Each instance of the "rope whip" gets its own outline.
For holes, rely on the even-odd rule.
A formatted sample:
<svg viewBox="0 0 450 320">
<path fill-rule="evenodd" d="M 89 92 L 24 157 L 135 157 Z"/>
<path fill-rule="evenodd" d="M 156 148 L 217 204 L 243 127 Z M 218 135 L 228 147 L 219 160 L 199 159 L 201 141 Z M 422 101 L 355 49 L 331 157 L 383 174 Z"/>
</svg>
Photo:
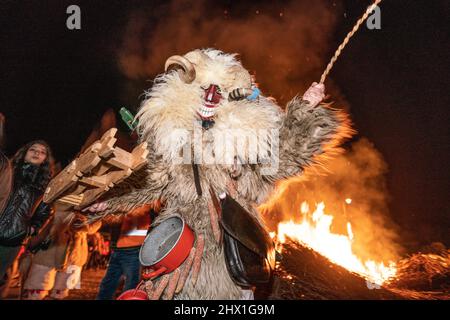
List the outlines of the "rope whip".
<svg viewBox="0 0 450 320">
<path fill-rule="evenodd" d="M 382 0 L 375 0 L 373 4 L 368 7 L 363 15 L 357 22 L 354 26 L 353 28 L 347 35 L 336 51 L 334 55 L 328 64 L 325 70 L 321 76 L 320 83 L 323 84 L 325 80 L 337 59 L 340 55 L 342 51 L 345 47 L 349 41 L 351 37 L 355 34 L 363 22 L 367 19 L 369 15 Z"/>
</svg>

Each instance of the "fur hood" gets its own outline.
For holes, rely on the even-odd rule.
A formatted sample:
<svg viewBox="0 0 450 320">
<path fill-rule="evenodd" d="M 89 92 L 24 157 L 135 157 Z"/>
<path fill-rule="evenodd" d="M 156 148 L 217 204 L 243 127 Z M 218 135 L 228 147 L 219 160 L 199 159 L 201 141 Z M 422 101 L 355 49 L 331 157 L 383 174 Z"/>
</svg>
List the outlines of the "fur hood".
<svg viewBox="0 0 450 320">
<path fill-rule="evenodd" d="M 242 66 L 234 54 L 226 54 L 217 50 L 208 49 L 204 50 L 196 50 L 185 55 L 194 64 L 197 76 L 192 83 L 186 83 L 181 80 L 179 74 L 175 72 L 168 73 L 158 76 L 153 87 L 146 95 L 146 98 L 137 116 L 139 120 L 138 129 L 141 139 L 147 142 L 152 147 L 152 151 L 161 156 L 166 162 L 179 164 L 180 151 L 188 151 L 201 140 L 205 149 L 212 148 L 218 161 L 210 159 L 210 163 L 224 163 L 220 159 L 227 158 L 226 153 L 232 150 L 226 150 L 224 135 L 246 135 L 260 138 L 258 142 L 261 147 L 270 142 L 270 129 L 279 130 L 282 123 L 282 110 L 272 100 L 262 96 L 256 101 L 243 100 L 237 101 L 230 101 L 226 98 L 233 89 L 243 87 L 247 88 L 252 86 L 251 76 Z M 206 132 L 202 132 L 201 122 L 196 112 L 203 102 L 204 89 L 212 83 L 218 85 L 224 97 L 220 102 L 214 119 L 215 123 L 213 127 Z M 248 152 L 248 148 L 238 148 L 234 151 L 241 160 L 246 159 Z"/>
</svg>

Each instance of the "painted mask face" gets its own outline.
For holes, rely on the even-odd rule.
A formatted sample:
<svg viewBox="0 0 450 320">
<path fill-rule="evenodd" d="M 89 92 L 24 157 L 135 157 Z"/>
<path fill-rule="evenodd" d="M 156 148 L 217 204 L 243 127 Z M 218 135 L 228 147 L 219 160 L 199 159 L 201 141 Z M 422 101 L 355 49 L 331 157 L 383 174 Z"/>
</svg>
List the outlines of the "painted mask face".
<svg viewBox="0 0 450 320">
<path fill-rule="evenodd" d="M 201 119 L 204 120 L 209 120 L 213 118 L 216 112 L 218 105 L 221 101 L 222 97 L 220 89 L 217 85 L 213 84 L 212 84 L 206 89 L 205 90 L 204 101 L 202 106 L 201 107 L 197 112 Z"/>
</svg>

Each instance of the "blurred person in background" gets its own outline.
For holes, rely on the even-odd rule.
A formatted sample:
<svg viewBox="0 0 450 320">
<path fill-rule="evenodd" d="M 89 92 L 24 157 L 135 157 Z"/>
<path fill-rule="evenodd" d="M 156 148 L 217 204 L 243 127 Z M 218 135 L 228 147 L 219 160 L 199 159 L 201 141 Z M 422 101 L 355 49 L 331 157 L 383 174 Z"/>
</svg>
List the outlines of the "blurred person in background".
<svg viewBox="0 0 450 320">
<path fill-rule="evenodd" d="M 4 115 L 0 112 L 0 213 L 3 212 L 7 200 L 9 196 L 11 188 L 12 173 L 11 166 L 9 160 L 3 152 L 4 147 L 5 135 L 5 119 Z"/>
<path fill-rule="evenodd" d="M 134 209 L 125 216 L 120 217 L 118 221 L 110 222 L 111 228 L 111 254 L 106 273 L 100 284 L 97 300 L 112 300 L 119 285 L 121 278 L 125 278 L 123 291 L 135 288 L 139 283 L 141 274 L 140 269 L 139 251 L 144 241 L 152 221 L 159 210 L 160 204 L 147 205 Z"/>
<path fill-rule="evenodd" d="M 84 224 L 87 218 L 76 213 L 71 223 L 67 223 L 67 218 L 71 213 L 56 205 L 56 213 L 51 230 L 46 241 L 36 241 L 41 244 L 37 246 L 37 251 L 33 257 L 24 286 L 24 298 L 28 300 L 41 300 L 47 297 L 54 299 L 65 299 L 69 294 L 69 290 L 74 289 L 79 289 L 81 286 L 81 272 L 88 259 L 88 242 L 87 237 L 97 232 L 101 225 L 100 220 L 90 225 Z M 46 242 L 50 245 L 44 245 Z"/>
<path fill-rule="evenodd" d="M 96 270 L 99 268 L 103 268 L 102 257 L 105 251 L 105 242 L 101 232 L 97 232 L 88 236 L 89 252 L 88 261 L 86 265 L 86 269 L 92 269 Z"/>
</svg>

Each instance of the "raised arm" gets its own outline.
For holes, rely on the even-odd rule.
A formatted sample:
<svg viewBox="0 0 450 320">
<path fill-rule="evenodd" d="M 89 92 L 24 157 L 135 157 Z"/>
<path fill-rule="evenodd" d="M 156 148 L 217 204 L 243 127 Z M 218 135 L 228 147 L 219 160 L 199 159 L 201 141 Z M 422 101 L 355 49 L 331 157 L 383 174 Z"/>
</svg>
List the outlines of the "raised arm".
<svg viewBox="0 0 450 320">
<path fill-rule="evenodd" d="M 351 137 L 353 131 L 350 126 L 350 122 L 346 114 L 339 110 L 330 108 L 329 106 L 319 104 L 324 97 L 324 84 L 313 83 L 302 97 L 296 97 L 288 103 L 286 114 L 279 135 L 279 165 L 277 173 L 268 177 L 271 180 L 278 180 L 290 177 L 301 173 L 305 167 L 313 163 L 320 162 L 320 157 L 334 153 L 338 150 L 338 147 L 344 139 Z"/>
</svg>

